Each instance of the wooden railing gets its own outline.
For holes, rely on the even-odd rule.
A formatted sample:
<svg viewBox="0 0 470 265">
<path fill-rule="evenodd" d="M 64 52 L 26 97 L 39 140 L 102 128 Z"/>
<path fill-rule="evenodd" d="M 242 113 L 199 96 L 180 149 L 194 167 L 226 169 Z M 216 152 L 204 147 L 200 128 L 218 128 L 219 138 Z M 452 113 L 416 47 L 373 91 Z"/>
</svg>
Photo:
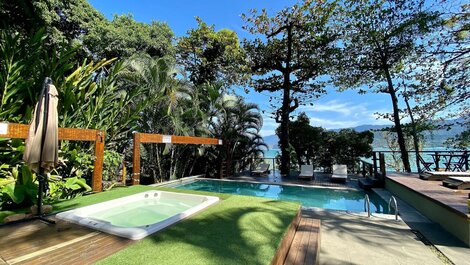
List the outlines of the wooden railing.
<svg viewBox="0 0 470 265">
<path fill-rule="evenodd" d="M 94 168 L 91 183 L 93 191 L 98 192 L 102 191 L 102 172 L 103 168 L 104 146 L 105 135 L 104 131 L 92 129 L 66 128 L 58 128 L 58 140 L 84 141 L 95 142 L 94 155 Z M 29 129 L 29 125 L 12 123 L 1 123 L 0 138 L 8 138 L 25 139 L 28 137 Z"/>
<path fill-rule="evenodd" d="M 426 170 L 433 171 L 467 171 L 469 168 L 469 157 L 470 153 L 469 150 L 454 150 L 450 151 L 444 150 L 431 150 L 427 151 L 419 151 L 417 155 L 415 151 L 408 151 L 410 160 L 414 158 L 414 166 L 412 170 L 413 172 L 418 173 L 422 172 Z M 365 160 L 361 160 L 363 174 L 364 176 L 368 173 L 370 175 L 375 176 L 386 171 L 386 159 L 385 155 L 390 154 L 400 154 L 400 151 L 391 151 L 386 150 L 382 151 L 374 151 L 372 155 L 372 163 Z M 401 157 L 397 158 L 401 161 Z"/>
</svg>

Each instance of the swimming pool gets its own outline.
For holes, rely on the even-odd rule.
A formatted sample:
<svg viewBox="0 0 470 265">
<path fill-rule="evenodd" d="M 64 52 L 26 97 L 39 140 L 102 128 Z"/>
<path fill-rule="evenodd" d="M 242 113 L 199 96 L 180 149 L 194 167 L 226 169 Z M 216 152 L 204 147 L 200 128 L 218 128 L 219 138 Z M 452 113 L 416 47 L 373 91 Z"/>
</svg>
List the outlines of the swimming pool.
<svg viewBox="0 0 470 265">
<path fill-rule="evenodd" d="M 371 203 L 371 212 L 376 213 L 388 213 L 388 204 L 376 194 L 373 192 L 366 192 L 357 190 L 345 189 L 322 188 L 268 184 L 232 181 L 204 180 L 197 180 L 192 182 L 175 186 L 174 188 L 185 190 L 194 190 L 223 193 L 262 197 L 280 200 L 299 202 L 306 207 L 317 207 L 326 209 L 343 210 L 358 212 L 364 212 L 364 198 L 367 193 Z"/>
<path fill-rule="evenodd" d="M 162 191 L 148 191 L 128 196 L 60 213 L 56 215 L 57 218 L 72 222 L 94 229 L 135 240 L 140 239 L 164 228 L 210 206 L 218 201 L 219 197 L 177 193 Z"/>
</svg>

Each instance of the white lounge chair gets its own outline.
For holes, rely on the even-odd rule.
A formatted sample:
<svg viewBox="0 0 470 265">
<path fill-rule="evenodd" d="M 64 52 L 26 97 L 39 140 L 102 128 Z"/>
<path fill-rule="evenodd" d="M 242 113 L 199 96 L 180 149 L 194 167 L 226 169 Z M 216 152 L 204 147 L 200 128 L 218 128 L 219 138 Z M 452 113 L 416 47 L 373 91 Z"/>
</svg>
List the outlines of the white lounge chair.
<svg viewBox="0 0 470 265">
<path fill-rule="evenodd" d="M 255 170 L 251 171 L 251 175 L 258 174 L 256 175 L 268 174 L 269 172 L 269 170 L 270 164 L 265 163 L 261 163 Z"/>
<path fill-rule="evenodd" d="M 332 169 L 333 173 L 331 177 L 331 180 L 334 181 L 342 182 L 346 182 L 347 178 L 347 166 L 345 165 L 339 165 L 335 164 Z"/>
<path fill-rule="evenodd" d="M 300 179 L 307 179 L 312 180 L 314 176 L 313 165 L 301 165 L 301 171 L 298 177 Z"/>
<path fill-rule="evenodd" d="M 465 189 L 469 189 L 470 187 L 470 177 L 450 177 L 444 180 L 443 181 L 443 186 L 453 188 L 460 189 L 458 190 Z"/>
<path fill-rule="evenodd" d="M 470 177 L 470 172 L 462 172 L 444 171 L 425 171 L 419 175 L 420 178 L 426 180 L 444 180 L 451 177 Z"/>
</svg>

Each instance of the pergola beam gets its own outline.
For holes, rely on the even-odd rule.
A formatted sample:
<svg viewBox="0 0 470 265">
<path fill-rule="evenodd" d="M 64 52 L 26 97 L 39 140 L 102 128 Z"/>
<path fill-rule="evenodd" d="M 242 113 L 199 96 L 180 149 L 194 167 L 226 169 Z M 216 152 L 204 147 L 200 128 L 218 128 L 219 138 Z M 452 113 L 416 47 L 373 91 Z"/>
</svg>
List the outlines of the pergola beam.
<svg viewBox="0 0 470 265">
<path fill-rule="evenodd" d="M 182 144 L 188 144 L 211 145 L 222 145 L 222 140 L 215 138 L 184 136 L 166 135 L 158 134 L 142 133 L 134 132 L 133 155 L 133 166 L 132 181 L 132 185 L 136 185 L 140 183 L 140 144 L 145 143 L 159 143 Z"/>
<path fill-rule="evenodd" d="M 104 131 L 92 129 L 66 128 L 58 128 L 58 140 L 83 141 L 95 142 L 95 151 L 94 167 L 92 179 L 92 187 L 93 191 L 98 192 L 102 191 L 102 175 L 104 152 L 104 143 L 105 135 Z M 26 139 L 28 136 L 30 126 L 25 124 L 7 123 L 2 122 L 0 125 L 0 137 L 3 138 Z"/>
</svg>

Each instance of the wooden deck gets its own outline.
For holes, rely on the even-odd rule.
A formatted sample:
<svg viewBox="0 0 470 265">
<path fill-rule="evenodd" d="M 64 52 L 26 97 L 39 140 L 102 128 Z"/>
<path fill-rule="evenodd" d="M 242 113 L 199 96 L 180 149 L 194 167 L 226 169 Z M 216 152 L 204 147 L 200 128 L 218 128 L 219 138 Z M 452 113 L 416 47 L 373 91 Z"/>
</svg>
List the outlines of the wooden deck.
<svg viewBox="0 0 470 265">
<path fill-rule="evenodd" d="M 443 186 L 442 181 L 423 180 L 419 178 L 418 174 L 394 173 L 387 173 L 387 178 L 434 201 L 439 204 L 448 208 L 460 215 L 470 218 L 467 202 L 470 190 L 457 190 L 448 188 Z"/>
<path fill-rule="evenodd" d="M 58 220 L 56 225 L 49 225 L 39 221 L 33 221 L 0 227 L 0 264 L 91 264 L 124 248 L 134 241 L 125 239 Z"/>
<path fill-rule="evenodd" d="M 301 220 L 296 232 L 288 253 L 284 263 L 286 265 L 318 264 L 319 260 L 320 246 L 320 220 L 307 217 L 303 216 Z"/>
<path fill-rule="evenodd" d="M 57 222 L 54 226 L 38 221 L 33 221 L 4 226 L 0 226 L 0 265 L 9 264 L 46 264 L 50 265 L 69 264 L 91 264 L 108 256 L 132 244 L 134 241 L 111 235 L 52 218 Z M 302 216 L 300 209 L 297 216 L 292 222 L 276 256 L 271 264 L 317 264 L 319 259 L 320 243 L 320 220 Z"/>
</svg>

